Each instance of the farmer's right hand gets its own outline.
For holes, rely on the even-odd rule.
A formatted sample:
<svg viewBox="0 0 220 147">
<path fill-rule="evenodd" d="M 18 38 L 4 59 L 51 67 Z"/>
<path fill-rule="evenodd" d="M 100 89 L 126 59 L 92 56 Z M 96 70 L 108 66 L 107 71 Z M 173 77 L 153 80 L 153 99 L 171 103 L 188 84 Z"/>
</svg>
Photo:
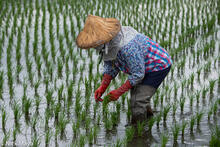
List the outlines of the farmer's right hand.
<svg viewBox="0 0 220 147">
<path fill-rule="evenodd" d="M 101 101 L 99 102 L 103 101 L 101 98 L 102 95 L 105 91 L 109 85 L 112 79 L 112 77 L 110 75 L 106 74 L 104 74 L 101 84 L 101 85 L 95 92 L 95 98 L 96 102 Z"/>
</svg>

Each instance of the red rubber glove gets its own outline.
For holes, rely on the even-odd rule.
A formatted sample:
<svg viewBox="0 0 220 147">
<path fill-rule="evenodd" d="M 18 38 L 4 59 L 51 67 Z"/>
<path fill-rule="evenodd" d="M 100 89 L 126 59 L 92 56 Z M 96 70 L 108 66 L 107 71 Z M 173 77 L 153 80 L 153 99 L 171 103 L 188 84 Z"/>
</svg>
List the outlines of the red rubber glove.
<svg viewBox="0 0 220 147">
<path fill-rule="evenodd" d="M 118 100 L 119 97 L 133 87 L 131 86 L 133 85 L 131 85 L 129 80 L 127 80 L 122 86 L 115 90 L 111 91 L 108 95 L 110 97 L 110 101 L 114 101 Z"/>
<path fill-rule="evenodd" d="M 106 90 L 110 83 L 112 79 L 112 77 L 110 75 L 106 74 L 104 74 L 100 87 L 95 91 L 95 97 L 96 103 L 98 101 L 102 102 L 104 100 L 100 98 L 102 95 Z"/>
</svg>

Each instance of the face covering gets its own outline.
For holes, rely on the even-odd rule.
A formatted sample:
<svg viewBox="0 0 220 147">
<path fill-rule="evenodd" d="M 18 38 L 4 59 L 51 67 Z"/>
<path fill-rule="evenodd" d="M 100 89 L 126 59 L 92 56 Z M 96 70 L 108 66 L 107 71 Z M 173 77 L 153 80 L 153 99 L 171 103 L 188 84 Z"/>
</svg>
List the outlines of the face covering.
<svg viewBox="0 0 220 147">
<path fill-rule="evenodd" d="M 130 42 L 138 33 L 136 30 L 131 27 L 127 26 L 122 26 L 122 28 L 116 36 L 110 41 L 95 48 L 95 49 L 99 51 L 103 57 L 103 60 L 106 61 L 115 60 L 117 56 L 117 54 L 121 47 L 122 47 Z"/>
<path fill-rule="evenodd" d="M 120 49 L 120 44 L 119 46 L 122 37 L 122 33 L 120 31 L 113 39 L 106 43 L 98 46 L 94 48 L 101 53 L 101 58 L 105 61 L 115 60 L 117 56 L 117 54 Z"/>
</svg>

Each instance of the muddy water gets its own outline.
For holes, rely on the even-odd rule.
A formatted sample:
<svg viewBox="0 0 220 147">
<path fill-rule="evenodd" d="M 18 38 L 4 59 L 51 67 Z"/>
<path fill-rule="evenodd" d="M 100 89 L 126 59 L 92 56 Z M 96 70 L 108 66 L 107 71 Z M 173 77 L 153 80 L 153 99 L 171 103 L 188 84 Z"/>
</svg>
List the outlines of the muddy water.
<svg viewBox="0 0 220 147">
<path fill-rule="evenodd" d="M 161 136 L 165 133 L 168 138 L 167 146 L 208 146 L 212 130 L 215 125 L 220 125 L 220 118 L 219 107 L 216 115 L 212 115 L 208 121 L 208 112 L 211 108 L 216 100 L 220 98 L 220 87 L 219 82 L 220 66 L 219 55 L 220 35 L 219 26 L 216 21 L 214 25 L 214 32 L 207 35 L 205 34 L 196 35 L 195 42 L 191 47 L 187 47 L 184 51 L 177 52 L 173 61 L 173 78 L 170 73 L 158 90 L 160 96 L 166 94 L 165 87 L 168 86 L 171 92 L 167 99 L 164 98 L 163 104 L 159 103 L 154 109 L 159 112 L 166 106 L 171 105 L 171 108 L 165 123 L 161 120 L 159 128 L 154 124 L 151 133 L 145 133 L 145 137 L 135 137 L 132 141 L 128 143 L 128 146 L 160 146 L 161 142 Z M 16 83 L 16 79 L 14 79 L 14 96 L 10 98 L 7 78 L 7 49 L 11 32 L 13 25 L 14 14 L 10 14 L 12 8 L 16 12 L 19 5 L 13 8 L 9 1 L 7 11 L 0 28 L 1 37 L 8 27 L 8 36 L 6 33 L 2 46 L 3 52 L 1 62 L 0 71 L 4 71 L 3 100 L 0 100 L 0 106 L 6 110 L 7 119 L 6 122 L 6 132 L 11 134 L 6 144 L 10 145 L 14 144 L 18 146 L 32 144 L 34 135 L 36 135 L 40 142 L 40 146 L 45 146 L 45 113 L 47 105 L 44 78 L 49 75 L 46 71 L 46 65 L 43 59 L 41 42 L 42 38 L 41 26 L 43 18 L 43 10 L 40 8 L 38 34 L 39 46 L 38 53 L 41 57 L 42 63 L 42 77 L 40 78 L 37 74 L 36 64 L 33 55 L 34 29 L 36 13 L 35 3 L 33 3 L 32 25 L 27 29 L 30 35 L 29 50 L 29 60 L 33 61 L 32 71 L 34 74 L 34 82 L 41 80 L 38 90 L 39 96 L 41 99 L 36 126 L 36 131 L 33 131 L 31 124 L 26 124 L 23 112 L 20 122 L 21 126 L 21 131 L 17 135 L 16 141 L 14 143 L 12 133 L 15 127 L 13 110 L 11 105 L 15 100 L 21 107 L 23 92 L 23 83 L 27 82 L 27 98 L 32 99 L 32 106 L 30 109 L 30 118 L 33 119 L 36 112 L 34 89 L 28 80 L 28 76 L 25 57 L 25 52 L 26 32 L 25 27 L 28 26 L 28 17 L 24 17 L 24 29 L 22 33 L 21 54 L 21 64 L 23 68 L 20 75 L 20 79 L 21 83 Z M 189 5 L 194 9 L 187 7 L 188 2 L 180 3 L 180 18 L 176 13 L 177 9 L 169 9 L 168 3 L 164 8 L 159 2 L 155 4 L 151 1 L 149 5 L 159 7 L 157 8 L 149 8 L 147 12 L 151 11 L 151 15 L 147 15 L 142 9 L 142 3 L 138 4 L 141 15 L 134 14 L 129 17 L 129 11 L 120 6 L 118 17 L 121 17 L 121 22 L 125 25 L 130 25 L 143 32 L 151 35 L 152 38 L 158 41 L 162 40 L 162 32 L 165 28 L 165 22 L 168 21 L 168 32 L 170 29 L 170 11 L 175 11 L 173 23 L 178 26 L 177 34 L 172 33 L 172 38 L 177 38 L 181 36 L 182 25 L 186 30 L 186 14 L 190 11 L 190 20 L 192 19 L 191 12 L 200 11 L 194 14 L 195 19 L 193 26 L 198 25 L 198 22 L 203 23 L 202 18 L 207 22 L 206 17 L 217 16 L 216 7 L 216 2 L 207 2 L 203 1 L 199 4 L 194 2 Z M 80 102 L 84 111 L 85 93 L 85 86 L 84 82 L 89 76 L 89 61 L 88 51 L 84 50 L 81 51 L 81 56 L 70 33 L 68 38 L 72 43 L 73 53 L 76 57 L 78 61 L 77 67 L 74 67 L 74 62 L 70 59 L 68 62 L 70 72 L 68 81 L 74 80 L 73 97 L 72 95 L 73 104 L 70 108 L 68 117 L 63 103 L 62 108 L 66 117 L 69 121 L 66 126 L 64 139 L 61 139 L 59 134 L 56 140 L 55 133 L 54 116 L 51 116 L 48 123 L 51 134 L 51 138 L 49 142 L 49 146 L 70 146 L 79 142 L 79 137 L 73 138 L 72 123 L 78 120 L 75 114 L 75 102 L 77 90 L 79 87 L 82 97 Z M 72 9 L 71 4 L 64 5 L 54 2 L 55 4 L 50 6 L 64 7 L 63 11 L 59 13 L 59 34 L 56 33 L 57 26 L 55 12 L 53 15 L 54 42 L 56 50 L 56 57 L 60 57 L 59 44 L 59 35 L 64 36 L 64 49 L 66 49 L 66 56 L 69 54 L 68 50 L 67 39 L 64 34 L 64 23 L 67 24 L 69 32 L 71 28 L 71 15 L 73 18 L 75 37 L 79 31 L 77 27 L 77 17 L 81 16 L 79 13 L 75 14 L 76 11 Z M 127 111 L 127 102 L 121 109 L 120 120 L 117 126 L 110 131 L 106 131 L 102 118 L 100 124 L 96 142 L 92 146 L 113 146 L 119 138 L 122 142 L 126 137 Z M 179 132 L 177 143 L 174 144 L 172 130 L 174 124 L 182 124 L 183 119 L 188 123 L 193 115 L 200 111 L 205 112 L 199 126 L 195 124 L 193 133 L 190 132 L 189 125 L 185 129 L 184 139 Z M 63 97 L 67 96 L 66 67 L 63 67 L 63 78 L 57 78 L 57 63 L 53 63 L 53 79 L 49 83 L 49 88 L 54 89 L 53 97 L 56 104 L 58 100 L 58 89 L 64 83 L 64 90 Z M 51 45 L 49 37 L 49 21 L 50 17 L 49 6 L 45 3 L 41 3 L 46 6 L 46 19 L 45 26 L 46 48 L 49 53 L 48 61 L 52 61 L 50 49 Z M 92 119 L 90 126 L 92 129 L 96 124 L 97 119 L 93 120 L 93 108 L 94 100 L 93 93 L 95 89 L 93 88 L 95 84 L 93 78 L 91 90 L 91 106 L 87 116 Z M 16 54 L 17 34 L 13 36 L 12 56 L 11 60 L 13 69 L 13 75 L 16 75 Z M 204 59 L 202 51 L 205 45 L 212 40 L 214 40 L 215 45 L 208 57 Z M 216 80 L 214 87 L 213 94 L 210 95 L 209 90 L 206 94 L 204 99 L 201 92 L 204 88 L 209 88 L 209 80 Z M 97 75 L 98 53 L 92 50 L 93 72 L 94 77 Z M 195 74 L 193 85 L 185 86 L 182 93 L 181 85 L 184 81 L 190 79 L 191 73 Z M 179 39 L 175 42 L 173 39 L 172 48 L 166 48 L 170 53 L 174 52 L 180 45 Z M 108 91 L 115 89 L 122 84 L 121 77 L 116 77 L 117 87 L 113 83 Z M 182 97 L 186 97 L 183 114 L 181 113 L 179 101 Z M 78 136 L 87 134 L 82 121 L 78 132 Z M 175 117 L 172 116 L 172 104 L 177 101 L 177 108 Z M 73 7 L 83 14 L 87 14 L 86 8 L 77 6 Z M 194 59 L 192 49 L 196 52 L 201 51 L 198 62 Z M 0 129 L 0 142 L 3 143 L 4 135 L 1 122 Z M 178 65 L 184 58 L 185 62 L 184 68 L 178 70 Z M 109 104 L 109 111 L 115 111 L 115 103 Z M 198 105 L 195 96 L 197 91 L 200 91 L 200 97 Z M 100 104 L 97 110 L 98 114 L 102 115 L 102 104 Z M 162 29 L 159 30 L 160 22 L 156 15 L 162 17 Z M 21 25 L 21 15 L 18 15 L 17 28 Z M 190 96 L 194 95 L 193 106 L 190 108 Z M 197 78 L 197 70 L 202 67 L 200 79 Z M 177 96 L 174 95 L 174 85 L 178 86 Z M 126 4 L 127 7 L 136 8 L 137 4 Z M 101 64 L 98 70 L 101 74 L 103 70 L 103 64 Z M 204 70 L 206 65 L 210 65 L 210 69 L 208 72 Z M 11 17 L 8 26 L 6 26 L 7 17 Z M 150 22 L 156 23 L 155 31 Z M 73 73 L 73 68 L 77 68 L 79 72 Z M 80 17 L 80 23 L 83 25 L 84 20 Z M 24 13 L 23 5 L 21 5 L 21 13 Z M 103 6 L 105 5 L 102 1 L 101 8 L 108 9 Z M 84 67 L 84 70 L 81 74 L 79 69 Z M 0 112 L 0 120 L 2 123 L 2 112 Z M 95 14 L 97 10 L 88 10 Z M 64 15 L 67 16 L 66 22 L 64 22 Z M 140 25 L 145 23 L 143 21 L 147 21 L 146 26 Z M 91 1 L 87 6 L 95 4 Z M 165 16 L 157 9 L 165 12 Z M 153 106 L 155 96 L 151 101 Z M 151 30 L 146 29 L 150 24 Z M 198 10 L 200 4 L 203 9 Z M 30 12 L 30 7 L 28 7 L 28 12 L 28 16 Z M 169 39 L 168 34 L 164 40 Z M 87 139 L 86 146 L 89 146 Z M 144 8 L 148 8 L 145 3 Z M 113 14 L 103 14 L 107 16 Z M 172 1 L 171 6 L 175 5 Z M 137 20 L 141 21 L 138 25 Z M 159 39 L 156 37 L 158 32 Z M 184 18 L 181 17 L 184 12 Z M 177 24 L 174 23 L 177 18 Z M 130 98 L 129 92 L 127 97 Z M 4 38 L 0 37 L 1 41 Z M 81 76 L 83 80 L 80 81 Z"/>
</svg>

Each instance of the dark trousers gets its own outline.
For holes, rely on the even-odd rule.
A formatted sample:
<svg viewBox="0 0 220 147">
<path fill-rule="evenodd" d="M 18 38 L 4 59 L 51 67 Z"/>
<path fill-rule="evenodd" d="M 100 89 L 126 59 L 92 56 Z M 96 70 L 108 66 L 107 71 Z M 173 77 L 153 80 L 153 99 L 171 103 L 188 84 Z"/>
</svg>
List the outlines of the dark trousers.
<svg viewBox="0 0 220 147">
<path fill-rule="evenodd" d="M 146 73 L 144 78 L 140 84 L 143 85 L 149 85 L 157 89 L 160 85 L 169 72 L 171 67 L 170 65 L 169 67 L 163 70 L 154 72 Z"/>
</svg>

